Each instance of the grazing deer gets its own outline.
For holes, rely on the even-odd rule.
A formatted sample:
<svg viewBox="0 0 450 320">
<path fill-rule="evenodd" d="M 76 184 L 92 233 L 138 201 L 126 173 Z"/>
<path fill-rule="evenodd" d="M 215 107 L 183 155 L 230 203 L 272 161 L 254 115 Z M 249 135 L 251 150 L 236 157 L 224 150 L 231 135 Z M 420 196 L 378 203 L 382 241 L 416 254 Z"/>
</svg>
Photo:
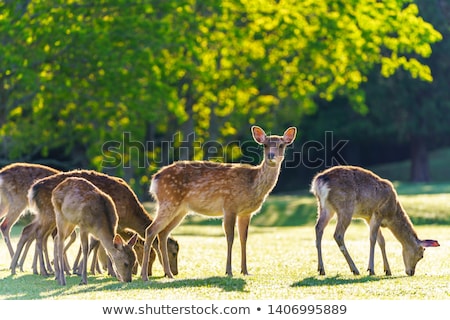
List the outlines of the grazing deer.
<svg viewBox="0 0 450 320">
<path fill-rule="evenodd" d="M 77 225 L 79 229 L 83 258 L 82 277 L 81 284 L 87 284 L 87 260 L 90 234 L 99 240 L 110 258 L 116 277 L 122 282 L 132 282 L 132 269 L 136 261 L 136 254 L 133 249 L 137 236 L 132 237 L 127 244 L 117 233 L 118 217 L 114 203 L 111 197 L 84 178 L 69 177 L 55 187 L 52 192 L 51 201 L 54 206 L 57 231 L 54 249 L 54 261 L 56 277 L 59 284 L 66 285 L 66 280 L 64 270 L 65 261 L 64 256 L 64 240 L 71 235 Z M 33 198 L 32 193 L 29 198 Z"/>
<path fill-rule="evenodd" d="M 212 162 L 194 161 L 183 161 L 177 162 L 163 168 L 153 176 L 150 191 L 158 203 L 157 214 L 152 224 L 147 228 L 144 247 L 143 266 L 141 276 L 144 281 L 149 280 L 146 271 L 149 259 L 149 251 L 154 239 L 158 237 L 165 275 L 173 278 L 168 262 L 167 249 L 167 238 L 172 229 L 176 227 L 190 211 L 209 216 L 223 216 L 223 224 L 228 246 L 227 251 L 226 274 L 232 277 L 231 256 L 235 225 L 237 221 L 241 245 L 241 273 L 247 276 L 246 249 L 246 244 L 250 219 L 253 214 L 259 210 L 267 196 L 276 184 L 278 178 L 286 147 L 294 141 L 297 131 L 295 127 L 291 127 L 285 131 L 284 136 L 268 135 L 259 126 L 252 126 L 253 139 L 264 147 L 264 158 L 261 164 L 257 166 L 253 166 L 238 164 L 224 164 Z"/>
<path fill-rule="evenodd" d="M 27 163 L 15 163 L 4 167 L 0 171 L 0 218 L 4 217 L 0 227 L 4 239 L 9 251 L 11 258 L 14 256 L 14 252 L 10 238 L 10 231 L 12 227 L 17 221 L 24 210 L 28 207 L 27 192 L 30 186 L 37 180 L 59 172 L 58 170 L 42 165 Z"/>
<path fill-rule="evenodd" d="M 89 252 L 93 251 L 93 257 L 91 266 L 90 271 L 93 275 L 96 272 L 101 272 L 98 262 L 100 262 L 104 268 L 109 265 L 105 259 L 104 249 L 99 245 L 98 240 L 91 238 Z M 173 266 L 176 266 L 177 258 L 177 254 L 179 250 L 179 246 L 177 242 L 172 238 L 168 238 L 169 263 L 171 267 L 172 272 L 178 273 Z M 142 264 L 142 260 L 144 247 L 144 240 L 139 236 L 134 247 L 137 257 L 139 266 L 143 265 Z M 150 257 L 148 269 L 148 275 L 152 277 L 152 267 L 155 260 L 156 260 L 157 254 L 152 246 L 150 253 Z M 74 273 L 78 273 L 78 271 L 81 266 L 80 258 L 81 254 L 81 247 L 74 263 Z M 125 241 L 129 239 L 135 234 L 127 230 L 123 230 L 119 231 L 119 233 Z M 137 274 L 137 265 L 133 270 L 133 274 Z M 158 255 L 158 258 L 162 264 L 160 255 Z"/>
<path fill-rule="evenodd" d="M 363 218 L 370 227 L 370 251 L 368 269 L 370 275 L 374 275 L 374 249 L 376 240 L 381 249 L 386 276 L 391 274 L 385 250 L 385 241 L 379 226 L 389 228 L 402 245 L 403 249 L 403 257 L 406 274 L 410 276 L 414 275 L 417 262 L 422 259 L 425 247 L 436 247 L 440 244 L 435 240 L 420 240 L 417 235 L 409 218 L 400 203 L 396 192 L 391 182 L 381 178 L 370 171 L 355 166 L 336 166 L 317 174 L 312 181 L 311 192 L 316 196 L 318 205 L 318 219 L 315 226 L 316 238 L 316 244 L 318 255 L 318 270 L 321 275 L 326 275 L 322 258 L 321 242 L 324 229 L 333 216 L 337 214 L 337 222 L 334 237 L 353 274 L 359 275 L 359 272 L 348 252 L 344 242 L 345 232 L 353 218 Z"/>
<path fill-rule="evenodd" d="M 17 248 L 11 263 L 11 271 L 14 275 L 22 250 L 31 242 L 36 240 L 36 247 L 35 258 L 33 264 L 33 272 L 37 275 L 37 260 L 39 260 L 40 270 L 41 275 L 48 276 L 48 270 L 50 268 L 45 266 L 44 261 L 48 261 L 48 258 L 44 259 L 47 240 L 54 230 L 56 226 L 55 216 L 51 200 L 51 195 L 54 188 L 65 179 L 69 177 L 79 177 L 84 178 L 112 197 L 116 207 L 119 219 L 118 224 L 118 230 L 119 234 L 127 230 L 132 230 L 136 232 L 143 238 L 145 237 L 145 228 L 151 224 L 152 220 L 150 216 L 142 205 L 133 191 L 123 179 L 111 176 L 91 170 L 72 170 L 74 171 L 64 172 L 41 179 L 31 186 L 30 190 L 35 189 L 32 193 L 33 197 L 29 200 L 31 206 L 35 209 L 38 214 L 32 223 L 26 226 L 23 230 L 17 245 Z M 178 273 L 177 261 L 179 246 L 175 239 L 171 238 L 170 241 L 174 243 L 171 254 L 170 267 L 174 274 Z"/>
</svg>

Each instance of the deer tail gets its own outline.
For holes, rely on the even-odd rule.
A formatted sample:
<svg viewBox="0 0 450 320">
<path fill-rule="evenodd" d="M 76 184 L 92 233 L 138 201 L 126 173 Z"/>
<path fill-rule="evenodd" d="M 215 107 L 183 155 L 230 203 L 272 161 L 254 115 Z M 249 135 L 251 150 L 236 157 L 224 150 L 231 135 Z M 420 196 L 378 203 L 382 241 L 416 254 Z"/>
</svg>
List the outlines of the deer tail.
<svg viewBox="0 0 450 320">
<path fill-rule="evenodd" d="M 328 176 L 324 175 L 320 175 L 313 179 L 310 190 L 310 192 L 314 194 L 318 199 L 323 207 L 324 207 L 329 194 L 330 188 L 328 184 L 329 179 Z"/>
</svg>

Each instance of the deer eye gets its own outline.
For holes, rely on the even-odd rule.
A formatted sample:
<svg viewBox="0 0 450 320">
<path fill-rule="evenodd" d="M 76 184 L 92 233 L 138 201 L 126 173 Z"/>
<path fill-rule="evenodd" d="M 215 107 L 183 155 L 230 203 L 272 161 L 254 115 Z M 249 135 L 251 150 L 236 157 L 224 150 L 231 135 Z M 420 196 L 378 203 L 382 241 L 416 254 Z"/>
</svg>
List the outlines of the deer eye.
<svg viewBox="0 0 450 320">
<path fill-rule="evenodd" d="M 279 145 L 279 149 L 285 148 L 283 147 L 286 146 L 282 143 Z"/>
</svg>

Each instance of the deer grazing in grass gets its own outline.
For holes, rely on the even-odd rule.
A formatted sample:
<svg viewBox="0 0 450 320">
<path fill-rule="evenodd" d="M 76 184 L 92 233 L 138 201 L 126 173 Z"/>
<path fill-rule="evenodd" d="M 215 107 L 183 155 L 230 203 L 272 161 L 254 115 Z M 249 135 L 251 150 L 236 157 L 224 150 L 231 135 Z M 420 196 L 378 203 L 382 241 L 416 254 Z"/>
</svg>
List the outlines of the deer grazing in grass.
<svg viewBox="0 0 450 320">
<path fill-rule="evenodd" d="M 90 234 L 99 240 L 110 258 L 116 277 L 122 282 L 132 282 L 132 270 L 136 261 L 136 254 L 133 249 L 138 234 L 134 235 L 127 243 L 117 233 L 118 217 L 115 205 L 111 197 L 84 178 L 69 177 L 55 187 L 52 192 L 51 201 L 54 206 L 57 231 L 54 249 L 54 262 L 56 277 L 59 284 L 66 285 L 66 280 L 64 270 L 65 261 L 64 248 L 64 241 L 74 231 L 75 227 L 79 226 L 80 237 L 83 256 L 83 265 L 81 275 L 81 284 L 87 284 L 87 260 Z M 32 193 L 29 198 L 34 198 Z"/>
<path fill-rule="evenodd" d="M 272 135 L 268 137 L 262 128 L 253 125 L 252 130 L 253 137 L 256 142 L 264 146 L 264 158 L 261 164 L 257 166 L 253 166 L 238 164 L 226 164 L 204 161 L 184 161 L 176 162 L 159 170 L 152 178 L 150 192 L 157 201 L 157 214 L 152 224 L 147 228 L 144 247 L 143 267 L 141 276 L 144 281 L 148 280 L 146 269 L 149 259 L 149 250 L 154 240 L 158 237 L 165 275 L 169 278 L 173 278 L 168 262 L 167 249 L 167 238 L 170 233 L 183 219 L 190 211 L 205 215 L 218 217 L 223 216 L 223 224 L 227 242 L 227 251 L 226 274 L 232 276 L 231 256 L 235 225 L 237 221 L 241 245 L 241 273 L 248 275 L 246 256 L 246 246 L 249 223 L 252 215 L 260 209 L 267 196 L 276 184 L 278 178 L 286 147 L 294 142 L 297 131 L 295 127 L 288 128 L 282 136 Z"/>
<path fill-rule="evenodd" d="M 16 163 L 3 167 L 0 171 L 0 218 L 4 217 L 0 227 L 4 239 L 9 251 L 11 258 L 14 256 L 14 252 L 10 238 L 10 231 L 12 227 L 17 221 L 22 213 L 28 206 L 27 192 L 30 187 L 36 180 L 58 173 L 58 170 L 42 165 L 27 163 Z"/>
<path fill-rule="evenodd" d="M 316 175 L 312 180 L 311 191 L 317 198 L 318 208 L 318 218 L 315 226 L 316 238 L 316 244 L 318 255 L 318 270 L 320 275 L 326 275 L 322 258 L 321 242 L 324 229 L 333 216 L 337 214 L 337 222 L 334 237 L 353 274 L 359 275 L 359 272 L 348 252 L 344 242 L 345 232 L 353 218 L 363 218 L 370 227 L 370 251 L 368 269 L 370 275 L 374 275 L 374 258 L 375 242 L 378 242 L 382 255 L 386 275 L 392 275 L 388 262 L 385 250 L 385 242 L 380 227 L 388 227 L 402 245 L 402 251 L 406 274 L 410 276 L 414 275 L 417 262 L 422 259 L 425 247 L 436 247 L 440 244 L 435 240 L 420 240 L 417 235 L 409 218 L 400 203 L 396 192 L 391 182 L 381 178 L 370 171 L 359 167 L 351 166 L 337 166 L 328 169 Z"/>
<path fill-rule="evenodd" d="M 89 252 L 92 251 L 93 255 L 90 271 L 93 275 L 97 272 L 101 273 L 102 271 L 99 264 L 100 264 L 109 271 L 109 266 L 104 248 L 99 245 L 99 241 L 95 239 L 90 239 L 90 245 Z M 172 272 L 177 273 L 176 267 L 177 255 L 179 248 L 178 242 L 169 237 L 168 242 L 169 262 Z M 141 266 L 142 262 L 144 246 L 144 239 L 138 237 L 134 246 L 134 249 L 136 253 L 139 266 Z M 162 264 L 161 255 L 157 255 L 156 251 L 152 246 L 150 253 L 150 258 L 148 268 L 148 275 L 152 276 L 152 267 L 157 256 Z M 74 273 L 79 273 L 82 263 L 80 260 L 81 254 L 81 247 L 74 262 Z M 135 234 L 133 232 L 126 230 L 120 230 L 119 233 L 125 241 L 129 239 Z M 133 270 L 133 274 L 137 274 L 137 265 Z"/>
<path fill-rule="evenodd" d="M 146 227 L 150 225 L 152 221 L 150 216 L 142 205 L 133 191 L 123 179 L 111 176 L 91 170 L 72 170 L 74 171 L 64 172 L 41 179 L 31 186 L 31 189 L 37 189 L 32 192 L 33 197 L 29 199 L 31 205 L 38 213 L 35 219 L 28 225 L 23 230 L 17 245 L 17 248 L 11 263 L 11 271 L 14 275 L 21 254 L 24 247 L 31 241 L 36 240 L 36 251 L 35 256 L 39 257 L 33 262 L 33 272 L 37 274 L 37 264 L 36 260 L 39 260 L 40 270 L 41 275 L 48 276 L 48 272 L 44 262 L 44 254 L 48 237 L 52 234 L 56 227 L 55 215 L 53 207 L 51 203 L 51 195 L 54 188 L 65 179 L 69 177 L 79 177 L 84 178 L 92 183 L 101 190 L 111 196 L 115 204 L 118 216 L 118 233 L 120 234 L 125 231 L 132 230 L 136 232 L 144 239 Z M 177 261 L 178 256 L 179 246 L 175 239 L 171 238 L 168 240 L 175 243 L 170 247 L 177 252 L 171 252 L 170 268 L 176 275 L 178 272 Z"/>
</svg>

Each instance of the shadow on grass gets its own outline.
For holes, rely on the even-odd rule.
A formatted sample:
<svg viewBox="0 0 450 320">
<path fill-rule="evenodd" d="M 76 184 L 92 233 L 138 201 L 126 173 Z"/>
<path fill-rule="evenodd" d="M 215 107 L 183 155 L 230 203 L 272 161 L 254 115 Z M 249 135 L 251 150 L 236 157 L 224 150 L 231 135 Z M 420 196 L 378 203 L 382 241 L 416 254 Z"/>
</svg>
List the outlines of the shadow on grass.
<svg viewBox="0 0 450 320">
<path fill-rule="evenodd" d="M 341 277 L 340 275 L 329 277 L 308 277 L 292 284 L 291 287 L 314 287 L 336 285 L 342 285 L 375 282 L 387 280 L 393 280 L 399 277 L 385 276 L 364 276 L 352 278 L 345 277 Z"/>
<path fill-rule="evenodd" d="M 177 279 L 169 280 L 163 277 L 152 277 L 148 282 L 144 282 L 140 279 L 136 279 L 129 283 L 122 283 L 113 278 L 107 277 L 104 278 L 88 277 L 88 285 L 79 285 L 80 277 L 72 275 L 66 277 L 67 286 L 59 286 L 55 281 L 53 276 L 46 278 L 36 275 L 24 275 L 17 277 L 9 277 L 2 279 L 3 285 L 7 285 L 8 288 L 3 287 L 0 291 L 0 295 L 6 300 L 27 300 L 59 298 L 66 296 L 71 296 L 86 293 L 112 291 L 141 290 L 159 290 L 183 288 L 189 287 L 196 288 L 202 287 L 209 288 L 218 288 L 226 292 L 243 292 L 246 284 L 244 279 L 225 276 L 218 276 L 205 278 L 187 279 Z"/>
</svg>

